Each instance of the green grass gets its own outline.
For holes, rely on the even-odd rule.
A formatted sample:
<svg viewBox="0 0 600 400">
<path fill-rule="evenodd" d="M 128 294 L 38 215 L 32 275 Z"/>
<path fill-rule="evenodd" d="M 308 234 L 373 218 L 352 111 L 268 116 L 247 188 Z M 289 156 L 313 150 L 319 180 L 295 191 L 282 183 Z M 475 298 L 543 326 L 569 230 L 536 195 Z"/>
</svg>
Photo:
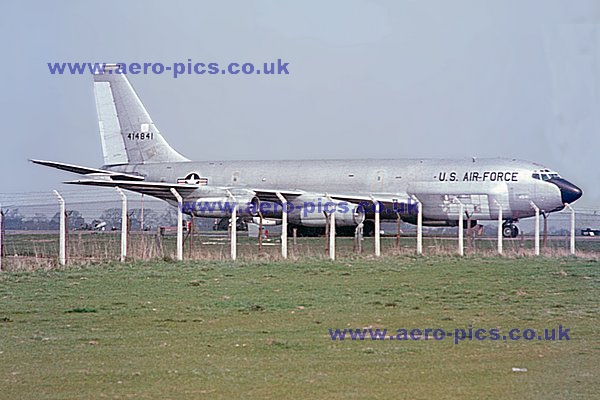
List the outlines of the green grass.
<svg viewBox="0 0 600 400">
<path fill-rule="evenodd" d="M 210 262 L 107 264 L 62 270 L 0 274 L 0 382 L 2 399 L 52 399 L 145 398 L 168 399 L 227 398 L 503 398 L 598 398 L 600 394 L 600 305 L 600 263 L 579 259 L 448 257 L 405 257 L 370 260 L 279 262 Z M 485 328 L 552 328 L 560 324 L 571 329 L 571 340 L 558 342 L 532 341 L 464 341 L 455 346 L 452 341 L 331 341 L 327 329 L 372 327 L 399 328 L 466 328 L 470 325 Z M 529 372 L 513 373 L 511 367 L 527 368 Z"/>
</svg>

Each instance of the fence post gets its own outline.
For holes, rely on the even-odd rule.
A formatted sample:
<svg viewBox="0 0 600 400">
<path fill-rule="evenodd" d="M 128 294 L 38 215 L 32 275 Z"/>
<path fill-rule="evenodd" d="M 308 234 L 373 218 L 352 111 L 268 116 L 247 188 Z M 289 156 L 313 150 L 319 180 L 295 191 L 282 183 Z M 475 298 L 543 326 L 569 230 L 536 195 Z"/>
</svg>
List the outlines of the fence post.
<svg viewBox="0 0 600 400">
<path fill-rule="evenodd" d="M 381 230 L 380 227 L 380 223 L 381 203 L 376 200 L 374 196 L 370 196 L 374 206 L 375 218 L 375 226 L 374 230 L 375 246 L 375 256 L 378 257 L 381 255 L 381 243 L 380 238 L 381 240 L 380 234 Z"/>
<path fill-rule="evenodd" d="M 464 205 L 459 199 L 455 197 L 454 201 L 459 204 L 459 208 L 458 231 L 458 251 L 460 256 L 464 256 L 464 223 L 463 219 L 464 209 Z"/>
<path fill-rule="evenodd" d="M 288 240 L 287 224 L 288 218 L 288 206 L 285 197 L 281 193 L 277 192 L 276 193 L 277 196 L 282 203 L 282 221 L 281 244 L 281 253 L 283 258 L 287 260 L 288 252 L 287 242 Z"/>
<path fill-rule="evenodd" d="M 157 252 L 160 252 L 160 256 L 161 258 L 164 257 L 164 253 L 162 241 L 162 228 L 158 224 L 156 234 L 155 241 Z"/>
<path fill-rule="evenodd" d="M 144 216 L 145 212 L 144 207 L 144 194 L 141 194 L 141 206 L 140 215 L 140 229 L 143 234 L 144 231 Z"/>
<path fill-rule="evenodd" d="M 297 228 L 295 227 L 294 226 L 292 230 L 293 242 L 293 250 L 295 255 L 297 255 Z"/>
<path fill-rule="evenodd" d="M 356 251 L 358 255 L 362 254 L 362 246 L 363 234 L 364 224 L 361 222 L 355 229 L 355 235 Z"/>
<path fill-rule="evenodd" d="M 400 250 L 401 232 L 401 225 L 402 219 L 401 214 L 397 212 L 396 233 L 396 250 Z"/>
<path fill-rule="evenodd" d="M 575 237 L 575 210 L 567 203 L 565 203 L 565 207 L 569 209 L 571 213 L 570 218 L 570 253 L 574 256 L 576 252 Z"/>
<path fill-rule="evenodd" d="M 501 204 L 496 200 L 494 200 L 498 207 L 498 228 L 497 232 L 498 240 L 497 248 L 498 254 L 502 255 L 503 253 L 503 209 Z"/>
<path fill-rule="evenodd" d="M 535 248 L 535 254 L 536 256 L 540 255 L 540 241 L 539 243 L 540 235 L 540 228 L 539 224 L 540 216 L 540 210 L 538 206 L 530 200 L 530 204 L 535 211 L 535 233 L 534 238 L 535 242 L 534 246 Z"/>
<path fill-rule="evenodd" d="M 60 208 L 59 214 L 60 219 L 59 230 L 59 264 L 63 266 L 66 265 L 66 218 L 65 202 L 63 198 L 58 191 L 54 190 L 53 192 L 57 197 L 59 202 Z"/>
<path fill-rule="evenodd" d="M 121 220 L 121 250 L 120 261 L 125 263 L 127 256 L 127 246 L 128 248 L 127 239 L 128 233 L 127 228 L 128 222 L 127 207 L 128 209 L 127 202 L 127 197 L 123 191 L 119 187 L 115 187 L 120 196 L 122 201 Z"/>
<path fill-rule="evenodd" d="M 259 258 L 262 254 L 263 238 L 264 229 L 263 222 L 263 217 L 262 213 L 259 208 L 258 214 L 259 216 L 259 222 L 258 233 L 259 231 L 258 238 L 258 254 Z"/>
<path fill-rule="evenodd" d="M 189 225 L 188 236 L 190 240 L 189 245 L 189 258 L 191 259 L 193 254 L 195 227 L 195 219 L 193 214 L 192 213 L 191 218 Z"/>
<path fill-rule="evenodd" d="M 325 246 L 324 251 L 327 256 L 329 253 L 330 244 L 329 240 L 330 234 L 330 215 L 326 214 L 325 215 Z"/>
<path fill-rule="evenodd" d="M 231 259 L 235 262 L 237 255 L 237 206 L 235 198 L 229 190 L 227 190 L 227 194 L 232 201 L 231 226 L 230 234 L 231 234 L 230 240 L 230 244 L 231 248 L 230 249 Z M 260 231 L 259 234 L 263 234 Z"/>
<path fill-rule="evenodd" d="M 325 195 L 329 203 L 333 203 L 333 209 L 330 213 L 330 217 L 329 230 L 330 228 L 329 237 L 329 256 L 331 260 L 335 260 L 336 256 L 336 247 L 335 249 L 336 241 L 336 211 L 337 205 L 327 193 Z"/>
<path fill-rule="evenodd" d="M 421 203 L 415 195 L 411 195 L 412 199 L 417 202 L 417 213 L 418 211 L 417 220 L 417 254 L 422 254 L 422 205 Z"/>
<path fill-rule="evenodd" d="M 177 200 L 178 204 L 177 225 L 177 260 L 182 262 L 183 258 L 183 199 L 179 193 L 172 187 L 170 190 Z"/>
</svg>

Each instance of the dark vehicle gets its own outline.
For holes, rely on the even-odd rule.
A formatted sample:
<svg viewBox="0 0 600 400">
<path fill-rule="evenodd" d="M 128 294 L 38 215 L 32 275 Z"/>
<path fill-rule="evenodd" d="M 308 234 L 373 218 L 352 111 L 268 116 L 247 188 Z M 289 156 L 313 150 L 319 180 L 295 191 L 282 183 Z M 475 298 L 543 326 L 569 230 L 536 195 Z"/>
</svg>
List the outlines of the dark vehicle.
<svg viewBox="0 0 600 400">
<path fill-rule="evenodd" d="M 581 231 L 581 235 L 584 236 L 600 236 L 600 229 L 592 229 L 588 227 L 589 228 L 583 229 Z"/>
</svg>

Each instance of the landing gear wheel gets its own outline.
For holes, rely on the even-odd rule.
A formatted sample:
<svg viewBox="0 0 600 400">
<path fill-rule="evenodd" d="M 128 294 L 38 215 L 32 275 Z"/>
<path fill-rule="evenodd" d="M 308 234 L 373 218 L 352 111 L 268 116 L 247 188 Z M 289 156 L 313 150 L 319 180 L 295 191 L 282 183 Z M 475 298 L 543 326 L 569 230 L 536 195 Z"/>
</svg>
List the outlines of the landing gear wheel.
<svg viewBox="0 0 600 400">
<path fill-rule="evenodd" d="M 519 234 L 519 230 L 517 226 L 516 225 L 512 225 L 511 230 L 511 236 L 512 238 L 516 238 Z"/>
<path fill-rule="evenodd" d="M 504 225 L 503 226 L 503 237 L 508 238 L 515 238 L 519 235 L 519 230 L 517 226 L 512 224 L 506 224 Z"/>
<path fill-rule="evenodd" d="M 375 229 L 374 222 L 370 220 L 366 220 L 363 224 L 363 236 L 366 237 L 370 237 L 374 236 Z"/>
</svg>

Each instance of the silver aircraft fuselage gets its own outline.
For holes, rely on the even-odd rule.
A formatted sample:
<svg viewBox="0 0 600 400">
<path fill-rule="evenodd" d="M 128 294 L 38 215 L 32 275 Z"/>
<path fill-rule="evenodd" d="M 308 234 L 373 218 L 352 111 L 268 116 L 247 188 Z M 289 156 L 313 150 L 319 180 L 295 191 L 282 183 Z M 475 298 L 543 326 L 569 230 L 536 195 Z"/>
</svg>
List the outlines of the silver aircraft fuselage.
<svg viewBox="0 0 600 400">
<path fill-rule="evenodd" d="M 413 197 L 422 203 L 423 216 L 426 220 L 439 221 L 449 221 L 458 220 L 459 206 L 456 199 L 469 206 L 474 220 L 492 220 L 498 218 L 498 209 L 502 206 L 503 218 L 515 220 L 535 215 L 533 204 L 545 212 L 558 211 L 581 196 L 581 190 L 539 164 L 515 159 L 495 158 L 491 159 L 473 159 L 323 160 L 275 161 L 225 161 L 185 162 L 112 166 L 102 168 L 120 172 L 139 174 L 149 181 L 160 182 L 176 182 L 192 174 L 198 174 L 210 186 L 291 190 L 295 189 L 319 193 L 330 193 L 338 197 L 349 198 L 374 195 L 379 198 L 392 198 L 402 202 Z M 396 215 L 383 213 L 382 218 L 396 218 Z"/>
</svg>

